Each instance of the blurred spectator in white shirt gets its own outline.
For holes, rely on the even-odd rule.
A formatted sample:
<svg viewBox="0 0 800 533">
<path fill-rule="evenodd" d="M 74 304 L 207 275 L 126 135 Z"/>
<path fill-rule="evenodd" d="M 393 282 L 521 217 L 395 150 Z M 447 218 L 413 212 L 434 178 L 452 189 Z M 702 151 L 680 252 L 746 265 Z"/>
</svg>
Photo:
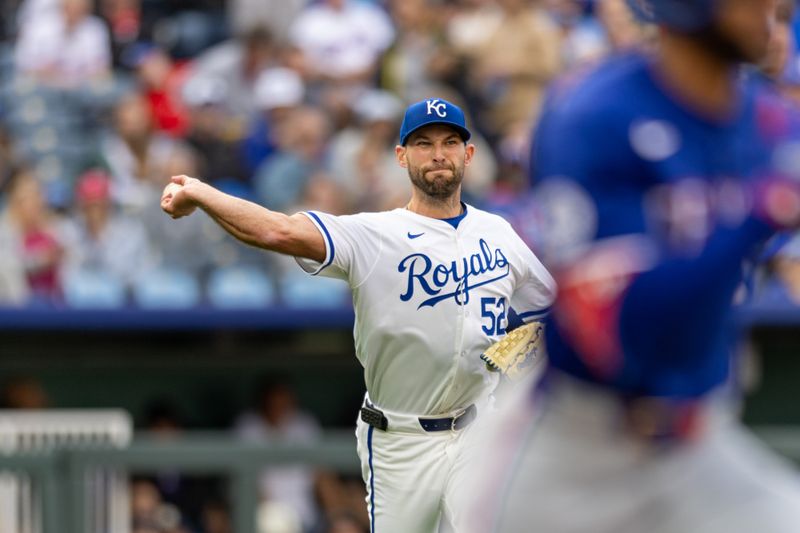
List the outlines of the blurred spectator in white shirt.
<svg viewBox="0 0 800 533">
<path fill-rule="evenodd" d="M 33 20 L 39 19 L 44 16 L 59 12 L 61 3 L 61 0 L 24 0 L 19 3 L 19 8 L 16 14 L 16 21 L 19 27 L 23 27 Z"/>
<path fill-rule="evenodd" d="M 290 42 L 301 54 L 296 66 L 310 80 L 341 84 L 362 86 L 370 81 L 376 70 L 379 57 L 391 44 L 394 38 L 394 31 L 391 20 L 381 8 L 374 4 L 351 0 L 324 0 L 308 7 L 301 12 L 290 29 Z"/>
<path fill-rule="evenodd" d="M 310 0 L 228 0 L 227 5 L 228 18 L 233 34 L 239 35 L 247 33 L 258 27 L 267 27 L 277 40 L 284 41 L 288 39 L 288 29 L 301 11 L 306 7 Z"/>
<path fill-rule="evenodd" d="M 461 0 L 453 5 L 453 12 L 445 26 L 445 39 L 456 55 L 466 61 L 473 59 L 482 49 L 491 35 L 499 29 L 502 21 L 502 13 L 494 0 Z"/>
<path fill-rule="evenodd" d="M 34 76 L 45 82 L 61 86 L 74 86 L 109 76 L 111 72 L 111 48 L 108 30 L 103 21 L 91 14 L 91 5 L 89 0 L 61 0 L 61 10 L 42 8 L 29 12 L 23 19 L 15 51 L 15 61 L 17 72 Z"/>
</svg>

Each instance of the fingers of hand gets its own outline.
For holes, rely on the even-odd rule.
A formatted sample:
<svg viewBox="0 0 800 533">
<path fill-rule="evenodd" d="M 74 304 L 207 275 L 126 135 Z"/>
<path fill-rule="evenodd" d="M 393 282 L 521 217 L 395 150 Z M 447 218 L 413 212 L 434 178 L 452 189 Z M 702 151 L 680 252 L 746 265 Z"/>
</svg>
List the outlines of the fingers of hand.
<svg viewBox="0 0 800 533">
<path fill-rule="evenodd" d="M 174 218 L 180 218 L 189 215 L 195 210 L 195 206 L 190 198 L 183 190 L 190 182 L 197 181 L 193 178 L 183 175 L 172 176 L 169 183 L 164 188 L 161 199 L 161 206 L 164 211 Z"/>
<path fill-rule="evenodd" d="M 174 218 L 178 218 L 174 197 L 177 192 L 173 190 L 169 190 L 171 183 L 165 189 L 162 195 L 160 203 L 161 209 Z M 175 186 L 179 188 L 181 186 Z"/>
<path fill-rule="evenodd" d="M 161 201 L 161 207 L 166 211 L 171 211 L 174 207 L 173 205 L 176 194 L 182 189 L 182 185 L 175 183 L 170 183 L 165 186 L 162 194 Z"/>
</svg>

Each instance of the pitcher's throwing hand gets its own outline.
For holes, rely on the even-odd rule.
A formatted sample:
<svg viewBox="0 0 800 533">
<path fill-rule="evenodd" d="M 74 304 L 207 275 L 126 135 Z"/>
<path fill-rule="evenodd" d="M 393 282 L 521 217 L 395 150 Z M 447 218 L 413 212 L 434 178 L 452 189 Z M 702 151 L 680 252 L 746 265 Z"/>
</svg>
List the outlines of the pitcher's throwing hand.
<svg viewBox="0 0 800 533">
<path fill-rule="evenodd" d="M 178 176 L 173 176 L 170 183 L 165 186 L 160 203 L 162 209 L 175 219 L 190 215 L 195 211 L 197 205 L 184 190 L 187 187 L 196 186 L 200 184 L 199 180 L 183 175 Z"/>
</svg>

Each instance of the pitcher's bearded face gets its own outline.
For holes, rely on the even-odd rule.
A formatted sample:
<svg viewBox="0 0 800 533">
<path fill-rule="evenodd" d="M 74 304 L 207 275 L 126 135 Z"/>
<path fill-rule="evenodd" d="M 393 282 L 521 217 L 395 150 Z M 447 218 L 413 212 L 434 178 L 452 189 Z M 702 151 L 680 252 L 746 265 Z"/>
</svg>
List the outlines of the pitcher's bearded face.
<svg viewBox="0 0 800 533">
<path fill-rule="evenodd" d="M 431 125 L 412 134 L 405 147 L 401 148 L 401 163 L 407 168 L 412 184 L 429 197 L 440 199 L 450 197 L 459 189 L 463 179 L 466 164 L 471 160 L 474 147 L 466 144 L 455 130 L 445 125 Z"/>
<path fill-rule="evenodd" d="M 408 173 L 412 183 L 427 195 L 436 198 L 445 198 L 450 196 L 458 189 L 462 182 L 464 171 L 464 164 L 458 165 L 447 162 L 415 166 L 408 165 Z"/>
</svg>

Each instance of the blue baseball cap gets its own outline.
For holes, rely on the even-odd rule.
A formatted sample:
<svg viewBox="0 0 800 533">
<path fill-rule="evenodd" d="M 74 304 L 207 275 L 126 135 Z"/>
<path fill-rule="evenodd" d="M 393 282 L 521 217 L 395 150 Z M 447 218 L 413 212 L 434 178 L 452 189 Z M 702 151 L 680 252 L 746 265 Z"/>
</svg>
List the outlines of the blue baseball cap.
<svg viewBox="0 0 800 533">
<path fill-rule="evenodd" d="M 642 22 L 664 26 L 682 32 L 690 32 L 704 30 L 711 24 L 718 1 L 714 0 L 627 0 L 628 6 L 634 15 Z"/>
<path fill-rule="evenodd" d="M 436 124 L 440 124 L 449 126 L 456 130 L 465 142 L 470 139 L 471 133 L 466 127 L 465 117 L 463 111 L 453 103 L 440 98 L 432 98 L 412 104 L 406 110 L 400 131 L 400 144 L 404 146 L 412 133 L 425 126 Z"/>
</svg>

